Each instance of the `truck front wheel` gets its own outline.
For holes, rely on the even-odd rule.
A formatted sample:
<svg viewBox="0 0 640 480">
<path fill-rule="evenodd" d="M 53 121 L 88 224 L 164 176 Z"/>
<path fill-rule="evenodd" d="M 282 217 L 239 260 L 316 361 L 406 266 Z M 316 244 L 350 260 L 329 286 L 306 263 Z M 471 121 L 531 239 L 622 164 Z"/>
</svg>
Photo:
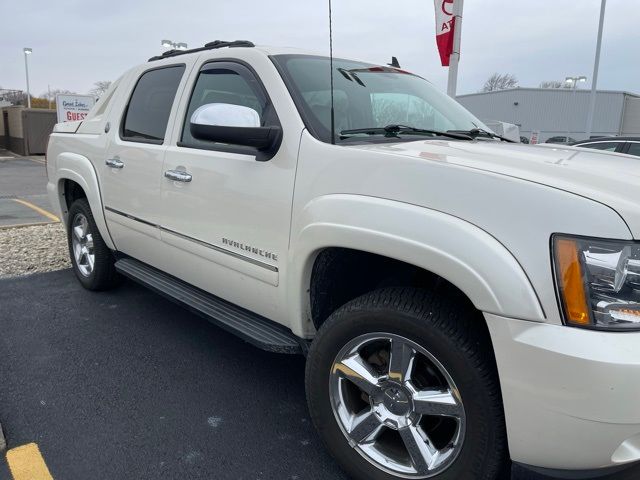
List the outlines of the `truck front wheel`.
<svg viewBox="0 0 640 480">
<path fill-rule="evenodd" d="M 69 210 L 67 232 L 70 256 L 74 272 L 83 287 L 89 290 L 105 290 L 113 287 L 118 284 L 120 278 L 114 267 L 115 260 L 112 253 L 103 240 L 95 223 L 89 204 L 86 199 L 82 198 L 73 202 Z"/>
<path fill-rule="evenodd" d="M 415 479 L 454 480 L 496 480 L 508 467 L 505 425 L 498 379 L 489 339 L 478 313 L 458 298 L 411 288 L 389 288 L 364 295 L 336 310 L 321 327 L 309 353 L 306 374 L 307 398 L 312 418 L 326 446 L 346 471 L 356 479 L 369 480 Z"/>
</svg>

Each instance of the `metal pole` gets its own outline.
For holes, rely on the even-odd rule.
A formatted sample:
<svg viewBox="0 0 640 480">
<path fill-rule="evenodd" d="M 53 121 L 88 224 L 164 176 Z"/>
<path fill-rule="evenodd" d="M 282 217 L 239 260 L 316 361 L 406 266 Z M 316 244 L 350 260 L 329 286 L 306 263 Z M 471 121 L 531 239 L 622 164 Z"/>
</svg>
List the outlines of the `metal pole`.
<svg viewBox="0 0 640 480">
<path fill-rule="evenodd" d="M 453 12 L 455 21 L 454 25 L 454 37 L 453 50 L 450 56 L 450 62 L 448 74 L 447 94 L 454 99 L 456 95 L 458 71 L 458 67 L 460 56 L 462 21 L 463 6 L 464 0 L 454 0 L 454 8 Z"/>
<path fill-rule="evenodd" d="M 592 133 L 593 121 L 595 110 L 595 106 L 597 90 L 597 82 L 599 66 L 604 19 L 606 4 L 606 0 L 602 0 L 601 6 L 597 42 L 593 73 L 589 107 L 586 128 L 586 138 L 589 139 Z"/>
<path fill-rule="evenodd" d="M 27 59 L 28 55 L 26 52 L 24 52 L 25 62 L 26 81 L 27 91 L 27 104 L 28 108 L 31 108 L 30 89 L 29 82 L 28 63 Z"/>
<path fill-rule="evenodd" d="M 569 105 L 568 110 L 567 131 L 566 142 L 569 143 L 570 130 L 572 118 L 571 113 L 571 108 Z M 573 91 L 570 104 L 575 106 L 575 96 L 577 88 L 578 78 L 579 77 L 575 77 L 573 81 Z"/>
<path fill-rule="evenodd" d="M 52 103 L 51 94 L 50 85 L 48 85 L 48 91 L 49 109 L 52 109 Z"/>
</svg>

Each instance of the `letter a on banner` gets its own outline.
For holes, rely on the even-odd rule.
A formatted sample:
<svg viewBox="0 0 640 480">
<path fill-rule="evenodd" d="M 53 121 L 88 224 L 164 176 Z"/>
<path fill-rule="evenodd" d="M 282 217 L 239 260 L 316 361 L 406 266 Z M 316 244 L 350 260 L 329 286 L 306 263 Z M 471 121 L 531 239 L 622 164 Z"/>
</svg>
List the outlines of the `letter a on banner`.
<svg viewBox="0 0 640 480">
<path fill-rule="evenodd" d="M 436 27 L 436 41 L 440 56 L 442 66 L 450 66 L 450 57 L 454 47 L 454 34 L 455 26 L 454 5 L 454 0 L 434 0 Z"/>
</svg>

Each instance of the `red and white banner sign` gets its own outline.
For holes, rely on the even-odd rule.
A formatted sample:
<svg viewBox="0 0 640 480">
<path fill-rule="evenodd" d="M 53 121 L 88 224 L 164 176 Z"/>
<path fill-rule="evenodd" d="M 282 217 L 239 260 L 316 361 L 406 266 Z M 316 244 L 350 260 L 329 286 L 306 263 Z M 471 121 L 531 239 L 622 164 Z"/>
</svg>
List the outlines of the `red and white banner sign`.
<svg viewBox="0 0 640 480">
<path fill-rule="evenodd" d="M 440 56 L 442 66 L 449 66 L 450 56 L 453 50 L 455 21 L 453 6 L 454 0 L 434 0 L 436 25 L 436 41 Z"/>
</svg>

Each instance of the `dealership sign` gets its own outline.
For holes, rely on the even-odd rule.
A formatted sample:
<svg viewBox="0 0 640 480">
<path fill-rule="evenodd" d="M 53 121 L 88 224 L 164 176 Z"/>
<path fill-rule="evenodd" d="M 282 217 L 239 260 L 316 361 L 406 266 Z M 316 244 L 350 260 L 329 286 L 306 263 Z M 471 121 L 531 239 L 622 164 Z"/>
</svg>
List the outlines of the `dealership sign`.
<svg viewBox="0 0 640 480">
<path fill-rule="evenodd" d="M 95 97 L 88 95 L 58 94 L 56 98 L 57 117 L 58 123 L 83 120 L 87 115 L 95 103 Z"/>
</svg>

